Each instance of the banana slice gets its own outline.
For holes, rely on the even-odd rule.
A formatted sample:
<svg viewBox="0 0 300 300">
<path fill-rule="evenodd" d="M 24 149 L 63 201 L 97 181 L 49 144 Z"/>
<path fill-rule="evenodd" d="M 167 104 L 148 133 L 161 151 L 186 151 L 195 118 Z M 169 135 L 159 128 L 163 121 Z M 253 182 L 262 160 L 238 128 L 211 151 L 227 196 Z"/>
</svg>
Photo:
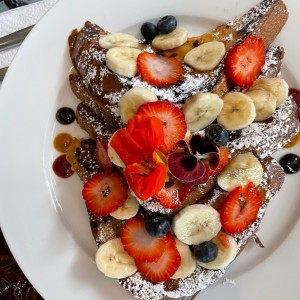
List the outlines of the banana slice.
<svg viewBox="0 0 300 300">
<path fill-rule="evenodd" d="M 114 212 L 110 213 L 111 216 L 119 220 L 126 220 L 131 218 L 134 217 L 137 213 L 139 209 L 139 204 L 137 200 L 129 191 L 128 193 L 128 197 L 124 204 L 116 210 Z"/>
<path fill-rule="evenodd" d="M 216 244 L 218 247 L 218 254 L 215 260 L 212 261 L 208 263 L 205 263 L 198 261 L 197 262 L 199 265 L 207 269 L 212 269 L 214 270 L 219 269 L 223 269 L 229 265 L 235 258 L 237 256 L 238 250 L 239 252 L 238 246 L 234 238 L 223 231 L 220 231 L 217 236 L 212 239 L 212 242 Z"/>
<path fill-rule="evenodd" d="M 224 45 L 222 42 L 214 41 L 204 43 L 199 46 L 194 48 L 187 53 L 184 58 L 184 62 L 191 67 L 199 71 L 208 71 L 212 70 L 219 65 L 225 54 L 226 50 Z"/>
<path fill-rule="evenodd" d="M 110 240 L 100 246 L 97 251 L 95 261 L 98 268 L 104 275 L 111 278 L 120 279 L 125 278 L 134 274 L 137 270 L 134 260 L 124 249 L 120 238 L 116 238 L 111 240 Z"/>
<path fill-rule="evenodd" d="M 276 99 L 274 95 L 268 91 L 264 89 L 254 89 L 250 91 L 247 91 L 245 94 L 251 98 L 255 106 L 256 112 L 256 116 L 254 120 L 255 121 L 262 121 L 266 120 L 272 116 L 276 109 Z"/>
<path fill-rule="evenodd" d="M 176 214 L 173 219 L 172 226 L 174 232 L 177 238 L 182 242 L 189 245 L 195 245 L 210 240 L 217 235 L 221 228 L 221 224 L 219 214 L 217 210 L 210 206 L 201 204 L 194 204 L 186 207 Z"/>
<path fill-rule="evenodd" d="M 109 49 L 106 54 L 106 64 L 108 68 L 119 75 L 131 78 L 132 77 L 134 77 L 137 73 L 137 57 L 141 52 L 142 51 L 137 49 L 128 47 L 115 47 Z"/>
<path fill-rule="evenodd" d="M 114 134 L 113 134 L 109 140 L 108 143 L 108 155 L 112 163 L 119 167 L 124 168 L 125 168 L 125 164 L 124 163 L 119 156 L 112 146 L 111 147 L 110 142 Z"/>
<path fill-rule="evenodd" d="M 115 47 L 130 47 L 137 48 L 139 45 L 138 39 L 133 36 L 129 34 L 123 33 L 110 33 L 112 34 L 105 35 L 100 37 L 99 41 L 99 45 L 103 48 L 108 49 Z"/>
<path fill-rule="evenodd" d="M 165 50 L 172 49 L 178 47 L 182 45 L 186 42 L 188 37 L 188 33 L 186 29 L 178 27 L 176 29 L 171 32 L 167 34 L 160 34 L 155 37 L 152 41 L 152 46 L 160 50 Z"/>
<path fill-rule="evenodd" d="M 227 130 L 236 130 L 241 129 L 247 126 L 253 122 L 256 116 L 256 112 L 254 103 L 250 97 L 240 92 L 232 92 L 225 95 L 223 99 L 223 106 L 221 111 L 217 118 L 217 122 L 221 125 Z"/>
<path fill-rule="evenodd" d="M 196 262 L 195 258 L 192 253 L 189 246 L 188 245 L 183 243 L 176 238 L 176 246 L 178 250 L 181 257 L 181 263 L 178 269 L 174 275 L 170 278 L 175 279 L 184 278 L 190 276 L 194 271 L 196 267 Z"/>
<path fill-rule="evenodd" d="M 240 185 L 245 186 L 251 181 L 257 186 L 261 183 L 263 176 L 263 169 L 261 164 L 259 160 L 254 156 L 252 152 L 248 152 L 246 153 L 238 154 L 230 160 L 229 164 L 224 168 L 217 178 L 217 183 L 222 189 L 226 191 L 230 191 L 236 187 Z"/>
<path fill-rule="evenodd" d="M 221 111 L 223 106 L 223 101 L 217 94 L 209 93 L 198 93 L 188 98 L 184 105 L 182 109 L 184 114 L 188 129 L 191 131 L 196 131 L 200 130 L 204 128 L 213 122 L 217 117 Z"/>
<path fill-rule="evenodd" d="M 157 97 L 154 92 L 147 88 L 139 87 L 133 87 L 128 91 L 119 99 L 118 106 L 122 121 L 126 124 L 128 120 L 129 119 L 135 115 L 140 105 L 141 105 L 147 102 L 152 102 L 157 101 Z"/>
<path fill-rule="evenodd" d="M 280 78 L 259 78 L 261 79 L 257 79 L 249 89 L 250 91 L 253 90 L 258 89 L 260 88 L 268 91 L 274 95 L 276 99 L 276 107 L 280 106 L 285 102 L 288 97 L 289 92 L 289 88 L 287 83 L 284 79 Z"/>
</svg>

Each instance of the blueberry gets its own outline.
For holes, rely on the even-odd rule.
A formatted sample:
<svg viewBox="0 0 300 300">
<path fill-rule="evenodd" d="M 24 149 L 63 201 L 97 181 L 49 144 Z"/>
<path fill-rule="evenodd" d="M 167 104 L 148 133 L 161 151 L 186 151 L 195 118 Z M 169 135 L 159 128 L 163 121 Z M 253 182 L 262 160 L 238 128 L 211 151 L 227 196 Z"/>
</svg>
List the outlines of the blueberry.
<svg viewBox="0 0 300 300">
<path fill-rule="evenodd" d="M 205 132 L 206 136 L 206 138 L 212 142 L 214 144 L 220 146 L 220 145 L 224 145 L 228 142 L 229 138 L 229 136 L 228 131 L 223 128 L 223 127 L 217 124 L 212 124 L 207 127 Z"/>
<path fill-rule="evenodd" d="M 65 125 L 70 124 L 75 120 L 75 114 L 74 110 L 68 107 L 63 107 L 59 109 L 58 110 L 56 114 L 56 120 L 60 123 Z"/>
<path fill-rule="evenodd" d="M 280 165 L 283 167 L 285 173 L 288 174 L 292 174 L 298 172 L 300 168 L 300 157 L 294 154 L 290 153 L 285 155 L 279 160 Z"/>
<path fill-rule="evenodd" d="M 195 246 L 194 251 L 194 255 L 197 260 L 204 263 L 208 263 L 216 259 L 216 258 L 218 254 L 218 248 L 216 244 L 210 241 L 207 241 Z"/>
<path fill-rule="evenodd" d="M 146 218 L 145 224 L 147 232 L 152 236 L 155 237 L 160 237 L 165 236 L 167 232 L 171 229 L 171 223 L 169 218 L 163 216 L 157 215 L 157 216 Z"/>
<path fill-rule="evenodd" d="M 156 36 L 158 34 L 158 30 L 155 24 L 149 22 L 145 22 L 141 27 L 141 32 L 143 36 L 146 40 L 147 42 L 151 42 Z"/>
<path fill-rule="evenodd" d="M 177 19 L 173 16 L 169 15 L 160 19 L 157 24 L 157 28 L 159 32 L 163 34 L 167 34 L 171 32 L 176 29 L 177 25 Z"/>
</svg>

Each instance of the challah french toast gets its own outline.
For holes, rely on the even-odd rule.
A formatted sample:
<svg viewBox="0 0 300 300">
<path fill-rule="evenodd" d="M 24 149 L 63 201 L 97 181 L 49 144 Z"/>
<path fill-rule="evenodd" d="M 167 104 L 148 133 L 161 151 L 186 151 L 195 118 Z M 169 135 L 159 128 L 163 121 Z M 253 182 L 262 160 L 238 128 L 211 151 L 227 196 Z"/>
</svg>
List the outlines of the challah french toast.
<svg viewBox="0 0 300 300">
<path fill-rule="evenodd" d="M 228 163 L 222 160 L 222 145 L 216 145 L 207 135 L 207 127 L 197 130 L 188 137 L 183 136 L 175 141 L 177 149 L 173 145 L 171 151 L 166 142 L 158 150 L 150 141 L 143 140 L 144 149 L 136 148 L 127 139 L 138 137 L 152 126 L 162 129 L 162 124 L 157 115 L 148 116 L 147 108 L 154 109 L 155 101 L 142 105 L 135 115 L 126 122 L 116 118 L 117 114 L 111 115 L 106 102 L 113 95 L 102 92 L 110 87 L 114 94 L 113 101 L 125 94 L 133 86 L 111 71 L 100 61 L 100 74 L 105 68 L 104 77 L 90 77 L 91 72 L 97 73 L 89 57 L 85 56 L 85 64 L 75 61 L 75 67 L 79 73 L 69 76 L 73 91 L 82 101 L 77 110 L 77 121 L 89 134 L 92 139 L 80 141 L 74 140 L 68 150 L 68 160 L 84 183 L 83 195 L 87 204 L 92 231 L 99 249 L 96 259 L 99 269 L 109 277 L 113 268 L 105 263 L 109 253 L 111 259 L 121 257 L 125 259 L 124 265 L 119 265 L 118 277 L 112 275 L 134 296 L 141 299 L 191 299 L 208 285 L 214 283 L 224 274 L 226 267 L 234 258 L 249 239 L 255 235 L 268 203 L 280 189 L 284 179 L 284 172 L 277 162 L 268 155 L 280 148 L 299 130 L 299 124 L 294 103 L 291 98 L 278 107 L 276 113 L 254 126 L 266 126 L 259 130 L 265 135 L 274 135 L 272 129 L 284 121 L 285 131 L 273 137 L 272 143 L 278 146 L 266 149 L 269 141 L 262 145 L 262 150 L 257 151 L 257 138 L 247 137 L 251 123 L 241 129 L 227 129 L 234 134 L 238 131 L 238 137 L 226 142 Z M 185 197 L 192 199 L 184 201 L 185 205 L 174 207 L 167 207 L 167 215 L 175 215 L 172 219 L 172 232 L 168 231 L 165 237 L 154 237 L 156 246 L 152 247 L 153 236 L 145 228 L 145 222 L 157 216 L 147 204 L 152 202 L 135 186 L 159 168 L 152 181 L 163 174 L 165 185 L 182 182 Z M 195 143 L 199 143 L 207 150 L 200 159 L 209 164 L 207 171 L 211 172 L 205 182 L 191 184 L 195 179 L 188 181 L 173 169 L 174 160 L 169 159 L 172 154 L 184 154 L 189 159 L 194 159 L 199 153 L 193 149 Z M 285 22 L 287 16 L 284 4 L 280 1 L 263 1 L 259 6 L 249 12 L 246 16 L 255 16 L 255 32 L 261 35 L 270 25 L 263 27 L 270 20 L 279 13 Z M 251 216 L 254 205 L 256 211 L 254 219 L 239 231 L 228 217 L 228 203 L 240 196 L 250 205 Z M 106 201 L 115 202 L 116 198 L 135 198 L 125 191 L 123 171 L 130 187 L 138 198 L 146 197 L 138 202 L 136 215 L 125 219 L 122 210 L 107 212 L 108 207 L 112 204 Z M 218 72 L 209 75 L 215 80 L 211 87 L 206 86 L 204 91 L 216 91 L 223 96 L 232 85 L 225 73 L 223 63 Z M 211 222 L 214 233 L 195 242 L 192 232 L 188 234 L 183 230 L 192 219 L 193 213 L 200 221 L 195 226 L 207 227 L 207 222 Z M 227 257 L 224 262 L 217 253 L 213 260 L 195 262 L 194 256 L 198 258 L 197 246 L 208 242 L 216 246 L 219 252 Z M 272 66 L 265 64 L 265 71 L 275 77 L 280 70 L 282 55 L 282 48 L 273 48 L 270 53 L 275 57 L 280 57 L 279 63 L 273 66 L 277 71 L 271 72 Z M 86 23 L 86 28 L 75 37 L 82 42 L 86 32 L 97 38 L 97 26 Z M 185 95 L 181 88 L 176 100 L 184 110 L 185 100 L 201 90 L 190 90 Z M 94 198 L 94 184 L 102 185 L 105 180 L 105 185 L 97 188 L 105 202 L 99 210 L 106 210 L 99 213 L 95 206 L 99 200 Z M 165 265 L 175 268 L 175 273 L 163 280 L 158 273 L 165 261 Z M 147 163 L 133 162 L 141 153 L 148 156 L 148 147 L 153 147 L 153 157 L 147 156 Z M 147 252 L 138 242 L 136 236 L 143 238 L 146 230 L 152 238 L 147 237 Z M 236 32 L 243 41 L 251 27 L 248 22 L 243 29 Z M 74 31 L 70 38 L 71 52 L 74 63 L 74 36 Z M 283 24 L 276 24 L 272 34 L 278 34 Z M 156 101 L 163 105 L 179 109 L 177 105 L 169 104 L 164 101 Z M 160 138 L 158 134 L 150 137 L 155 145 Z M 170 173 L 167 177 L 163 166 L 167 162 Z M 195 70 L 186 68 L 188 75 L 195 74 Z M 216 166 L 209 169 L 215 157 L 217 157 Z M 208 210 L 207 214 L 209 218 L 204 220 L 203 210 Z M 99 46 L 94 40 L 92 45 L 93 51 Z M 127 176 L 129 167 L 137 168 Z M 181 47 L 171 54 L 182 53 Z M 163 87 L 165 93 L 173 87 Z M 107 138 L 115 136 L 108 145 Z M 266 36 L 265 46 L 271 41 Z M 125 123 L 127 128 L 117 129 Z M 87 55 L 84 49 L 79 56 Z M 239 26 L 234 22 L 234 31 Z M 256 127 L 249 132 L 258 132 Z M 118 155 L 109 152 L 112 148 Z M 162 214 L 166 213 L 159 208 L 158 212 Z M 102 55 L 98 56 L 93 52 L 93 59 Z M 109 163 L 109 157 L 116 165 Z M 216 154 L 206 156 L 211 151 Z M 245 15 L 238 23 L 246 19 Z M 219 90 L 218 86 L 227 87 Z M 288 122 L 286 116 L 292 117 Z M 264 12 L 263 17 L 259 12 Z M 257 30 L 262 26 L 263 30 Z"/>
</svg>

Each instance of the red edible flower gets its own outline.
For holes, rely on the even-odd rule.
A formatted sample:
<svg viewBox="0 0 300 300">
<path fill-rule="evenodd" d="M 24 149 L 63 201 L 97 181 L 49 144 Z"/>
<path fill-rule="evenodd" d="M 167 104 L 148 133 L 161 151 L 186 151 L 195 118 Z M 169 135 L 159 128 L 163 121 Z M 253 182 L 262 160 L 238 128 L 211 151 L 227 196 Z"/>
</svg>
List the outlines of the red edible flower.
<svg viewBox="0 0 300 300">
<path fill-rule="evenodd" d="M 124 174 L 130 187 L 136 196 L 142 200 L 146 200 L 154 194 L 158 193 L 163 188 L 168 172 L 166 165 L 160 160 L 156 154 L 158 150 L 158 148 L 164 145 L 164 122 L 154 116 L 148 117 L 136 114 L 136 115 L 128 120 L 126 128 L 119 129 L 113 136 L 111 141 L 111 145 L 124 163 L 125 165 L 125 170 Z"/>
</svg>

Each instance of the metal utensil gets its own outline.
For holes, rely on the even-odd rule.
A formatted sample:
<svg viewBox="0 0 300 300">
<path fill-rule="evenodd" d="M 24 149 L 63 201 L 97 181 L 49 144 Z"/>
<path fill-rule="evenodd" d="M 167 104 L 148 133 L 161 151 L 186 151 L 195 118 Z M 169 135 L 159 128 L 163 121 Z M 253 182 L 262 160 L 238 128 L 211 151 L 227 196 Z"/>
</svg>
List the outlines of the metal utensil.
<svg viewBox="0 0 300 300">
<path fill-rule="evenodd" d="M 5 75 L 8 69 L 8 67 L 4 67 L 6 68 L 1 68 L 0 71 L 0 82 L 3 81 Z"/>
<path fill-rule="evenodd" d="M 0 38 L 0 51 L 3 50 L 8 49 L 12 47 L 20 44 L 25 38 L 31 30 L 32 29 L 34 25 L 32 25 L 21 30 L 17 31 L 5 36 Z"/>
</svg>

